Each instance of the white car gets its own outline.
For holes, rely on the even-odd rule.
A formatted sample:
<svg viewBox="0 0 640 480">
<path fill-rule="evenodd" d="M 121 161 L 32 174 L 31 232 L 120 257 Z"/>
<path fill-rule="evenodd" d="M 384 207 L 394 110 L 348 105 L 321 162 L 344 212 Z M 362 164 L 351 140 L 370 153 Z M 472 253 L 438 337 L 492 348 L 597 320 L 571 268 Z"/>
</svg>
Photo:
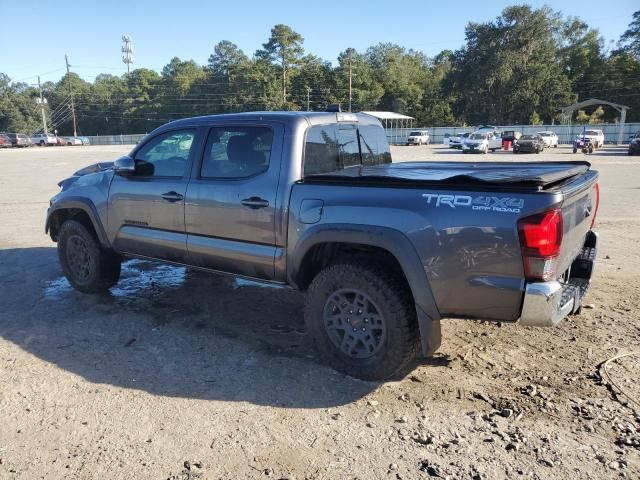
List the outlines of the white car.
<svg viewBox="0 0 640 480">
<path fill-rule="evenodd" d="M 541 132 L 537 132 L 536 134 L 541 137 L 541 138 L 544 143 L 545 148 L 552 148 L 550 147 L 558 148 L 558 137 L 556 133 L 551 131 L 543 131 Z"/>
<path fill-rule="evenodd" d="M 448 137 L 448 141 L 447 143 L 450 149 L 451 148 L 458 149 L 462 148 L 463 143 L 470 134 L 470 133 L 466 132 L 468 133 L 462 133 L 452 134 Z"/>
<path fill-rule="evenodd" d="M 37 134 L 31 136 L 31 141 L 33 145 L 45 146 L 52 145 L 57 145 L 57 139 L 55 135 L 49 134 Z"/>
<path fill-rule="evenodd" d="M 489 131 L 477 131 L 472 133 L 466 138 L 462 144 L 462 153 L 468 153 L 477 152 L 486 153 L 490 151 L 494 152 L 502 147 L 502 138 L 497 132 Z"/>
<path fill-rule="evenodd" d="M 73 137 L 71 136 L 69 137 L 64 137 L 65 140 L 67 145 L 75 146 L 76 145 L 83 145 L 83 143 L 81 139 L 77 137 Z"/>
<path fill-rule="evenodd" d="M 590 130 L 585 130 L 582 136 L 589 138 L 593 144 L 595 148 L 601 148 L 604 144 L 604 134 L 602 130 L 588 129 Z"/>
<path fill-rule="evenodd" d="M 410 132 L 407 141 L 407 145 L 428 145 L 430 141 L 430 136 L 428 130 L 415 130 Z"/>
</svg>

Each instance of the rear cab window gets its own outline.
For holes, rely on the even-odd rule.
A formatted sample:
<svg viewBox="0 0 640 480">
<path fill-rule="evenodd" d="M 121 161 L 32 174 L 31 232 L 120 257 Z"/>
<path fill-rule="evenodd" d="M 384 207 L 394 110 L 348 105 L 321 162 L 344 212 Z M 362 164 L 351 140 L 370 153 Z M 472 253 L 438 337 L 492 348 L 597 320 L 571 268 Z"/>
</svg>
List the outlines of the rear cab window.
<svg viewBox="0 0 640 480">
<path fill-rule="evenodd" d="M 304 153 L 304 176 L 323 174 L 340 171 L 352 167 L 370 166 L 391 163 L 391 156 L 384 130 L 380 126 L 372 125 L 340 124 L 330 124 L 328 125 L 312 126 L 307 131 Z"/>
</svg>

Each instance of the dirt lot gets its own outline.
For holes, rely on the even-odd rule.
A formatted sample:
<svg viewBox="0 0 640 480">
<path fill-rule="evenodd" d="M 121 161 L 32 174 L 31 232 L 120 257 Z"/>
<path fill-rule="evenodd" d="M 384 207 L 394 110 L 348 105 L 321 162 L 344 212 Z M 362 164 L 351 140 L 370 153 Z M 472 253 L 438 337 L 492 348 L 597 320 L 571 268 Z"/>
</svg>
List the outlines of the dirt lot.
<svg viewBox="0 0 640 480">
<path fill-rule="evenodd" d="M 318 364 L 303 329 L 300 294 L 142 261 L 127 262 L 120 282 L 110 295 L 89 296 L 74 292 L 61 276 L 54 244 L 42 232 L 49 197 L 57 191 L 56 182 L 84 165 L 117 157 L 126 147 L 61 147 L 0 152 L 0 478 L 218 479 L 257 478 L 359 479 L 414 478 L 487 479 L 511 478 L 562 479 L 640 478 L 640 408 L 612 391 L 599 374 L 601 362 L 621 353 L 640 351 L 640 158 L 627 157 L 623 149 L 606 149 L 588 157 L 601 174 L 601 206 L 597 227 L 602 236 L 597 276 L 583 313 L 552 330 L 455 320 L 443 320 L 443 344 L 437 357 L 424 362 L 402 381 L 381 384 L 356 381 Z M 611 363 L 610 378 L 640 402 L 640 360 L 630 356 Z M 471 158 L 439 147 L 396 147 L 394 159 L 466 160 Z M 527 159 L 584 159 L 561 147 Z M 477 159 L 524 160 L 504 151 L 472 158 Z"/>
</svg>

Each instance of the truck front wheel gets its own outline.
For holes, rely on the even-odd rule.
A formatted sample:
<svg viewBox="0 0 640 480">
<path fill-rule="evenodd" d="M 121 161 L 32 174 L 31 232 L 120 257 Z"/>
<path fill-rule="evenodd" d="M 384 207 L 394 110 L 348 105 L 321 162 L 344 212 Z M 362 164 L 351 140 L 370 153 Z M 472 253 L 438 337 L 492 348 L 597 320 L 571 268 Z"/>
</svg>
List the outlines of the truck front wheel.
<svg viewBox="0 0 640 480">
<path fill-rule="evenodd" d="M 370 266 L 348 263 L 343 263 L 330 266 L 320 272 L 312 282 L 307 293 L 305 309 L 305 322 L 322 360 L 335 369 L 348 375 L 365 380 L 384 380 L 405 370 L 417 356 L 420 345 L 415 306 L 406 282 L 398 275 L 381 266 Z"/>
<path fill-rule="evenodd" d="M 121 262 L 119 257 L 114 253 L 103 249 L 94 233 L 81 223 L 74 220 L 66 220 L 61 227 L 58 236 L 58 256 L 64 275 L 74 288 L 84 293 L 98 293 L 106 291 L 118 281 L 121 270 Z"/>
</svg>

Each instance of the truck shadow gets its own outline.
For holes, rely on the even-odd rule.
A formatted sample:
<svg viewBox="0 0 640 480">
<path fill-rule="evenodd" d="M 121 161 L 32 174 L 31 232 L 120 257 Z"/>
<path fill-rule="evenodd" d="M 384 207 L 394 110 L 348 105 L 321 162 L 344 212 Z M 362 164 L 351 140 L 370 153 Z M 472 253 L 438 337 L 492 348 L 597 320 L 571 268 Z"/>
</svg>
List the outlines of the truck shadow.
<svg viewBox="0 0 640 480">
<path fill-rule="evenodd" d="M 294 291 L 142 260 L 130 260 L 124 264 L 120 282 L 106 295 L 85 295 L 73 290 L 60 272 L 55 248 L 0 249 L 0 336 L 41 359 L 95 383 L 140 390 L 159 395 L 218 400 L 244 401 L 262 405 L 305 408 L 316 408 L 340 405 L 358 400 L 378 387 L 377 383 L 360 381 L 340 374 L 319 364 L 305 331 L 302 317 L 303 295 Z"/>
</svg>

